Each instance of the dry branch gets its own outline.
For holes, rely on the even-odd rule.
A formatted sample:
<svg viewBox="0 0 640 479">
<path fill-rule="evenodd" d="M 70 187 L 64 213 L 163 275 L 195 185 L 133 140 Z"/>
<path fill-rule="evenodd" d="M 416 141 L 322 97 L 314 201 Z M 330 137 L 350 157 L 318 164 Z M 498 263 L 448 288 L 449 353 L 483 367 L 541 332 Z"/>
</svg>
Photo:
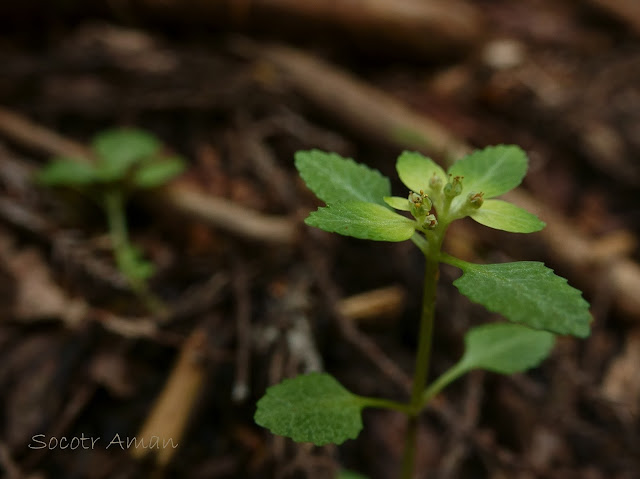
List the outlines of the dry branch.
<svg viewBox="0 0 640 479">
<path fill-rule="evenodd" d="M 640 3 L 636 0 L 588 0 L 592 5 L 603 10 L 612 15 L 622 22 L 626 23 L 638 34 L 640 34 Z"/>
<path fill-rule="evenodd" d="M 208 195 L 198 191 L 192 187 L 176 183 L 165 188 L 163 196 L 170 206 L 185 214 L 196 218 L 213 226 L 220 227 L 229 232 L 245 238 L 261 241 L 286 244 L 294 242 L 296 237 L 296 226 L 289 218 L 278 216 L 270 216 L 241 206 L 229 200 Z"/>
<path fill-rule="evenodd" d="M 132 455 L 137 458 L 142 458 L 151 451 L 158 452 L 155 459 L 158 466 L 164 466 L 169 463 L 181 441 L 189 418 L 200 393 L 204 378 L 205 371 L 202 359 L 206 348 L 207 338 L 206 333 L 200 329 L 195 329 L 183 344 L 178 358 L 162 391 L 158 397 L 154 406 L 136 437 L 136 447 L 131 449 Z M 150 448 L 148 444 L 153 444 L 154 440 L 159 442 L 159 448 Z"/>
<path fill-rule="evenodd" d="M 346 318 L 357 321 L 367 320 L 387 316 L 397 317 L 401 313 L 405 306 L 407 293 L 405 289 L 397 285 L 393 285 L 386 287 L 380 288 L 368 291 L 345 298 L 339 302 L 338 307 L 341 314 Z"/>
<path fill-rule="evenodd" d="M 89 150 L 83 146 L 75 142 L 69 140 L 48 129 L 36 124 L 21 116 L 1 107 L 0 108 L 0 130 L 9 138 L 24 145 L 32 148 L 42 153 L 51 154 L 63 155 L 82 159 L 89 156 Z"/>
<path fill-rule="evenodd" d="M 392 47 L 398 51 L 426 55 L 450 55 L 454 52 L 467 50 L 477 43 L 482 31 L 481 13 L 468 2 L 461 0 L 449 0 L 445 2 L 434 0 L 346 0 L 336 1 L 314 0 L 229 0 L 216 2 L 197 0 L 139 0 L 130 3 L 139 3 L 152 12 L 161 12 L 167 15 L 189 17 L 199 22 L 228 26 L 234 23 L 239 26 L 255 25 L 263 30 L 270 28 L 289 31 L 315 30 L 319 32 L 330 30 L 346 36 L 361 38 L 364 46 L 377 50 Z"/>
<path fill-rule="evenodd" d="M 459 157 L 461 153 L 468 151 L 468 147 L 456 138 L 438 123 L 414 111 L 377 88 L 356 80 L 352 76 L 298 50 L 282 46 L 267 46 L 261 47 L 245 41 L 236 41 L 233 46 L 239 53 L 252 57 L 258 56 L 272 64 L 282 73 L 283 80 L 309 99 L 320 109 L 335 117 L 343 123 L 369 137 L 383 140 L 391 144 L 400 144 L 404 147 L 422 150 L 438 156 L 453 158 Z"/>
</svg>

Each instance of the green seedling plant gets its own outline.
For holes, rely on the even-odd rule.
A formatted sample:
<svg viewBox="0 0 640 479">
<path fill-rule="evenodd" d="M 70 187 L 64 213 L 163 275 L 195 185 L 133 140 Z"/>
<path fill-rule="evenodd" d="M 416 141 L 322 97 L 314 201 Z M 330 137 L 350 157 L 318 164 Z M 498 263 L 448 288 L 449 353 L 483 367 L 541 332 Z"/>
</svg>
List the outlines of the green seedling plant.
<svg viewBox="0 0 640 479">
<path fill-rule="evenodd" d="M 328 373 L 313 373 L 289 379 L 269 388 L 257 404 L 255 421 L 275 434 L 318 445 L 337 444 L 357 437 L 363 426 L 361 416 L 363 408 L 383 408 L 403 412 L 408 418 L 405 449 L 399 478 L 408 479 L 413 475 L 418 417 L 430 401 L 448 385 L 469 371 L 479 369 L 507 375 L 525 371 L 536 366 L 550 354 L 556 335 L 571 335 L 584 339 L 591 332 L 589 306 L 579 291 L 541 263 L 529 261 L 494 264 L 474 264 L 452 256 L 441 250 L 449 224 L 467 216 L 487 227 L 514 233 L 531 233 L 541 230 L 546 225 L 534 215 L 511 203 L 496 198 L 519 185 L 528 170 L 528 158 L 518 146 L 500 145 L 476 151 L 457 161 L 446 172 L 434 161 L 416 152 L 404 152 L 398 158 L 396 167 L 400 180 L 409 190 L 408 197 L 391 196 L 390 180 L 377 171 L 335 154 L 315 150 L 298 152 L 294 161 L 306 185 L 327 205 L 311 213 L 305 223 L 326 231 L 368 240 L 397 242 L 411 240 L 424 255 L 425 261 L 422 307 L 411 398 L 405 403 L 382 398 L 360 396 L 349 391 Z M 508 322 L 494 322 L 471 328 L 464 337 L 465 350 L 459 361 L 428 385 L 427 381 L 432 345 L 436 292 L 440 262 L 460 269 L 463 273 L 453 283 L 464 296 L 507 318 Z"/>
<path fill-rule="evenodd" d="M 151 134 L 135 129 L 115 129 L 102 132 L 91 141 L 92 158 L 56 157 L 38 173 L 37 179 L 40 183 L 48 186 L 69 188 L 78 191 L 95 202 L 104 212 L 107 222 L 110 240 L 117 267 L 128 283 L 132 291 L 140 297 L 148 308 L 157 313 L 164 311 L 161 301 L 150 292 L 147 282 L 154 272 L 153 264 L 143 258 L 142 251 L 130 242 L 125 211 L 127 199 L 135 190 L 156 188 L 163 185 L 183 171 L 185 163 L 180 157 L 163 155 L 161 142 Z"/>
</svg>

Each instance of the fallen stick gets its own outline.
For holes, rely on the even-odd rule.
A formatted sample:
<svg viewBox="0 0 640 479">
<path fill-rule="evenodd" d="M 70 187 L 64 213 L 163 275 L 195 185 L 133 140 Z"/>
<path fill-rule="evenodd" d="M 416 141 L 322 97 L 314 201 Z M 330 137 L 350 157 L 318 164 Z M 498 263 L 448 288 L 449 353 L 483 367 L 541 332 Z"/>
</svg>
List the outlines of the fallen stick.
<svg viewBox="0 0 640 479">
<path fill-rule="evenodd" d="M 636 0 L 588 0 L 593 6 L 610 14 L 620 21 L 627 24 L 634 30 L 636 34 L 640 34 L 640 3 Z"/>
<path fill-rule="evenodd" d="M 31 121 L 24 117 L 2 107 L 0 107 L 0 130 L 8 137 L 12 140 L 26 146 L 34 149 L 42 153 L 66 156 L 77 158 L 81 161 L 90 156 L 90 151 L 85 147 Z"/>
<path fill-rule="evenodd" d="M 243 56 L 259 58 L 271 64 L 280 72 L 283 81 L 314 103 L 316 107 L 330 114 L 351 128 L 361 132 L 368 137 L 381 139 L 391 144 L 400 145 L 405 148 L 426 151 L 436 156 L 454 159 L 469 151 L 469 147 L 436 122 L 416 112 L 384 92 L 299 50 L 279 45 L 260 46 L 245 40 L 235 40 L 230 47 Z"/>
<path fill-rule="evenodd" d="M 401 313 L 405 305 L 407 293 L 405 289 L 397 285 L 393 285 L 368 291 L 341 299 L 337 306 L 339 311 L 345 317 L 357 321 L 362 321 L 374 319 L 387 316 L 396 317 Z"/>
<path fill-rule="evenodd" d="M 210 2 L 195 0 L 138 0 L 130 3 L 141 4 L 152 13 L 175 16 L 187 17 L 190 21 L 217 25 L 247 27 L 255 26 L 262 30 L 271 29 L 278 31 L 314 31 L 321 32 L 329 30 L 345 37 L 360 39 L 364 48 L 394 50 L 405 55 L 440 56 L 468 50 L 478 43 L 483 31 L 481 13 L 472 3 L 461 0 L 449 0 L 445 2 L 437 0 L 347 0 L 337 1 L 315 0 L 232 0 Z"/>
<path fill-rule="evenodd" d="M 267 215 L 241 206 L 229 200 L 205 194 L 189 186 L 177 182 L 164 188 L 161 196 L 170 206 L 184 214 L 198 219 L 215 227 L 220 227 L 230 233 L 253 240 L 284 244 L 291 244 L 295 242 L 297 236 L 295 223 L 288 217 Z"/>
<path fill-rule="evenodd" d="M 130 449 L 132 456 L 140 460 L 150 452 L 156 452 L 155 461 L 158 466 L 163 467 L 168 464 L 182 441 L 186 426 L 203 385 L 205 371 L 203 360 L 207 339 L 206 333 L 201 329 L 195 329 L 185 341 L 168 379 L 135 439 L 134 447 Z"/>
</svg>

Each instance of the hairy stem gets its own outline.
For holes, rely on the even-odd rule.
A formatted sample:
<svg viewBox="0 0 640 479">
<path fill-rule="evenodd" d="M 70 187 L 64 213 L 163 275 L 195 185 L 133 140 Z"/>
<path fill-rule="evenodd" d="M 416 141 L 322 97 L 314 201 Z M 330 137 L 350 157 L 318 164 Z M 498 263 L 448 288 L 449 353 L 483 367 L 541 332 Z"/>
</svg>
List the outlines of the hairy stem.
<svg viewBox="0 0 640 479">
<path fill-rule="evenodd" d="M 423 407 L 423 393 L 425 389 L 429 367 L 431 352 L 436 294 L 439 271 L 439 254 L 445 227 L 443 226 L 434 236 L 436 240 L 429 243 L 428 248 L 422 249 L 426 259 L 423 292 L 423 299 L 420 324 L 418 348 L 416 359 L 410 407 L 410 413 L 405 438 L 405 446 L 400 479 L 411 479 L 414 470 L 419 416 Z"/>
</svg>

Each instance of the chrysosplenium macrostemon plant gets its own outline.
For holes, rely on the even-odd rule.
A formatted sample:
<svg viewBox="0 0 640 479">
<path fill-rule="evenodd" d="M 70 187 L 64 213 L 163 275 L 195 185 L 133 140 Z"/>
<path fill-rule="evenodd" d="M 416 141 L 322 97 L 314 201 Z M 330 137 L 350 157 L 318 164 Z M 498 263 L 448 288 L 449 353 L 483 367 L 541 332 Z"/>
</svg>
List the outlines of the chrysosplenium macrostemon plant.
<svg viewBox="0 0 640 479">
<path fill-rule="evenodd" d="M 270 388 L 257 405 L 255 421 L 276 434 L 319 445 L 330 443 L 339 444 L 358 435 L 362 428 L 361 411 L 368 407 L 393 409 L 405 413 L 409 419 L 401 477 L 408 478 L 412 476 L 418 416 L 432 398 L 451 382 L 473 369 L 482 369 L 503 374 L 521 372 L 538 365 L 551 351 L 556 334 L 586 337 L 590 332 L 589 306 L 578 291 L 540 262 L 529 261 L 495 264 L 474 264 L 451 256 L 441 249 L 448 226 L 454 221 L 468 216 L 485 226 L 513 233 L 531 233 L 541 230 L 546 225 L 534 215 L 511 203 L 496 198 L 519 185 L 526 173 L 529 160 L 518 146 L 499 145 L 474 152 L 454 163 L 446 172 L 432 160 L 414 152 L 403 152 L 398 159 L 396 167 L 400 178 L 409 191 L 405 197 L 391 196 L 390 181 L 376 170 L 337 155 L 316 150 L 297 152 L 295 164 L 306 184 L 327 205 L 311 213 L 305 223 L 324 230 L 363 239 L 397 242 L 411 240 L 425 256 L 425 277 L 418 347 L 411 399 L 406 403 L 352 394 L 328 374 L 313 373 L 286 380 Z M 459 361 L 430 384 L 426 384 L 431 348 L 438 269 L 441 262 L 459 268 L 463 273 L 453 284 L 468 298 L 505 317 L 508 321 L 487 324 L 470 329 L 465 336 L 465 352 Z"/>
</svg>

